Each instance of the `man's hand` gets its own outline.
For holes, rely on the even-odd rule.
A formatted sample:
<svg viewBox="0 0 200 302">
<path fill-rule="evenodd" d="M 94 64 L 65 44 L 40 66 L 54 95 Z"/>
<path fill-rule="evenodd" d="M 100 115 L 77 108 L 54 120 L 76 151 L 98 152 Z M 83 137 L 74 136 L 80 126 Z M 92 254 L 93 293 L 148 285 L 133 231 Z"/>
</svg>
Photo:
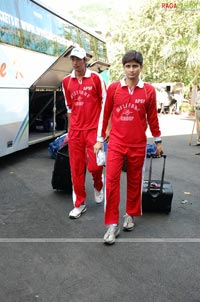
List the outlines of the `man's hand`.
<svg viewBox="0 0 200 302">
<path fill-rule="evenodd" d="M 94 146 L 94 153 L 98 153 L 100 151 L 98 150 L 103 150 L 103 143 L 101 142 L 96 142 L 96 144 Z"/>
<path fill-rule="evenodd" d="M 111 131 L 106 131 L 105 139 L 104 142 L 108 143 L 109 142 L 110 132 Z"/>
<path fill-rule="evenodd" d="M 157 157 L 161 157 L 161 156 L 163 153 L 162 143 L 157 143 L 156 146 L 156 153 Z"/>
</svg>

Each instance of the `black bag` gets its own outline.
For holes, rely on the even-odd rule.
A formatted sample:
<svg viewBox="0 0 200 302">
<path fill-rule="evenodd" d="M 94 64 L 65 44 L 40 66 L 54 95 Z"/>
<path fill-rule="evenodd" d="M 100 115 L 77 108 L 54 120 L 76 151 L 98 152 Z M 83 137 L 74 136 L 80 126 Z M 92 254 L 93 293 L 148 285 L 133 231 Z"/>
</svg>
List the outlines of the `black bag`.
<svg viewBox="0 0 200 302">
<path fill-rule="evenodd" d="M 55 160 L 54 169 L 52 175 L 52 179 L 51 181 L 53 189 L 67 191 L 65 192 L 71 193 L 72 191 L 72 186 L 71 173 L 69 161 L 68 146 L 68 144 L 67 144 L 57 152 L 57 155 Z"/>
<path fill-rule="evenodd" d="M 162 155 L 163 159 L 164 159 L 161 180 L 151 180 L 152 170 L 152 162 L 153 158 L 151 156 L 150 160 L 149 175 L 149 179 L 144 181 L 143 183 L 142 196 L 142 210 L 148 212 L 163 212 L 167 214 L 170 213 L 173 195 L 173 190 L 172 186 L 170 182 L 164 180 L 165 171 L 166 155 Z"/>
</svg>

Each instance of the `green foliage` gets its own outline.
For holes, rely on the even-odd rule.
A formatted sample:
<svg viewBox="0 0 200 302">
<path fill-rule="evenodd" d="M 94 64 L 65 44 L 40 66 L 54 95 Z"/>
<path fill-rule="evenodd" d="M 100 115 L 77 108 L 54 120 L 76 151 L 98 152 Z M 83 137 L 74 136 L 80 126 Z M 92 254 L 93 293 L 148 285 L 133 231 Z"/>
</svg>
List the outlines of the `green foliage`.
<svg viewBox="0 0 200 302">
<path fill-rule="evenodd" d="M 112 62 L 111 73 L 111 80 L 116 80 L 120 74 L 118 70 L 123 69 L 120 67 L 121 61 L 120 59 L 117 64 L 116 59 L 121 58 L 126 50 L 135 49 L 141 51 L 144 57 L 143 80 L 150 82 L 169 82 L 178 81 L 183 82 L 187 85 L 192 83 L 196 80 L 199 81 L 200 55 L 200 36 L 198 36 L 200 29 L 200 21 L 199 14 L 197 9 L 188 9 L 191 2 L 194 6 L 194 2 L 183 0 L 180 8 L 178 8 L 170 9 L 162 8 L 160 0 L 153 0 L 151 4 L 143 8 L 140 14 L 135 14 L 131 11 L 125 23 L 117 29 L 116 27 L 109 30 L 113 33 L 111 42 L 113 46 L 111 53 Z M 187 4 L 187 9 L 185 8 Z"/>
<path fill-rule="evenodd" d="M 84 5 L 77 11 L 72 11 L 72 16 L 92 29 L 100 30 L 101 28 L 107 41 L 109 60 L 111 64 L 110 73 L 110 77 L 111 81 L 117 80 L 123 76 L 123 70 L 121 61 L 122 57 L 127 50 L 134 49 L 141 51 L 144 57 L 144 65 L 142 74 L 142 78 L 146 81 L 151 82 L 171 82 L 175 81 L 182 82 L 186 85 L 191 85 L 200 81 L 200 18 L 199 14 L 200 4 L 197 0 L 164 1 L 156 0 L 140 0 L 144 4 L 139 10 L 137 1 L 123 0 L 123 10 L 117 10 L 116 4 L 120 4 L 120 0 L 98 1 L 93 0 L 93 4 Z M 163 3 L 171 3 L 176 4 L 175 8 L 162 7 Z"/>
</svg>

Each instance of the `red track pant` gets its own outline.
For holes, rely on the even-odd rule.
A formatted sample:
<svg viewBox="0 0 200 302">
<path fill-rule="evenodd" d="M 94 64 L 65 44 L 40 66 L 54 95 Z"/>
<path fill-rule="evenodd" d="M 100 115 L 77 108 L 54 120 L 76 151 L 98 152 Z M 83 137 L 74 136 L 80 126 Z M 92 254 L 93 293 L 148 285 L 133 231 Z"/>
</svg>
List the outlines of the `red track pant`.
<svg viewBox="0 0 200 302">
<path fill-rule="evenodd" d="M 141 204 L 142 188 L 142 178 L 144 159 L 145 159 L 146 147 L 125 147 L 121 145 L 114 145 L 108 144 L 107 158 L 106 167 L 106 193 L 105 216 L 105 224 L 117 224 L 119 221 L 119 215 L 120 193 L 120 177 L 122 169 L 124 159 L 126 156 L 127 162 L 127 185 L 126 208 L 126 213 L 131 216 L 141 216 L 142 214 Z"/>
<path fill-rule="evenodd" d="M 96 137 L 97 129 L 90 130 L 83 130 L 79 131 L 75 130 L 69 130 L 69 155 L 71 171 L 73 187 L 74 191 L 76 195 L 76 200 L 74 206 L 77 207 L 84 203 L 86 196 L 85 184 L 86 166 L 88 170 L 92 175 L 94 184 L 94 188 L 100 191 L 103 185 L 102 181 L 102 177 L 103 167 L 101 166 L 97 166 L 96 161 L 96 155 L 93 147 L 96 141 Z"/>
</svg>

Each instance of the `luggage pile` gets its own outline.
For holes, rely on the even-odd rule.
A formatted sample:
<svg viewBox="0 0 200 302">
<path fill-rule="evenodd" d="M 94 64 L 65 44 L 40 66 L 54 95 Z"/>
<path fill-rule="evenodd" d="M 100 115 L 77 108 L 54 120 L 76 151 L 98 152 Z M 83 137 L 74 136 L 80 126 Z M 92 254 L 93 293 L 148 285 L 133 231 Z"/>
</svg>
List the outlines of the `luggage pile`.
<svg viewBox="0 0 200 302">
<path fill-rule="evenodd" d="M 54 167 L 53 169 L 51 182 L 53 189 L 57 190 L 58 191 L 65 191 L 68 193 L 72 193 L 72 186 L 71 173 L 69 161 L 68 142 L 68 134 L 65 134 L 59 137 L 49 144 L 48 150 L 50 154 L 51 158 L 55 159 Z"/>
<path fill-rule="evenodd" d="M 54 167 L 52 174 L 52 178 L 51 182 L 53 189 L 60 191 L 65 191 L 68 193 L 72 193 L 72 186 L 71 173 L 69 161 L 68 144 L 67 144 L 59 150 L 57 151 L 57 155 L 55 160 Z"/>
<path fill-rule="evenodd" d="M 51 158 L 56 159 L 57 153 L 57 151 L 61 149 L 67 142 L 68 136 L 68 134 L 67 133 L 57 138 L 52 142 L 49 144 L 48 149 L 49 153 Z"/>
</svg>

